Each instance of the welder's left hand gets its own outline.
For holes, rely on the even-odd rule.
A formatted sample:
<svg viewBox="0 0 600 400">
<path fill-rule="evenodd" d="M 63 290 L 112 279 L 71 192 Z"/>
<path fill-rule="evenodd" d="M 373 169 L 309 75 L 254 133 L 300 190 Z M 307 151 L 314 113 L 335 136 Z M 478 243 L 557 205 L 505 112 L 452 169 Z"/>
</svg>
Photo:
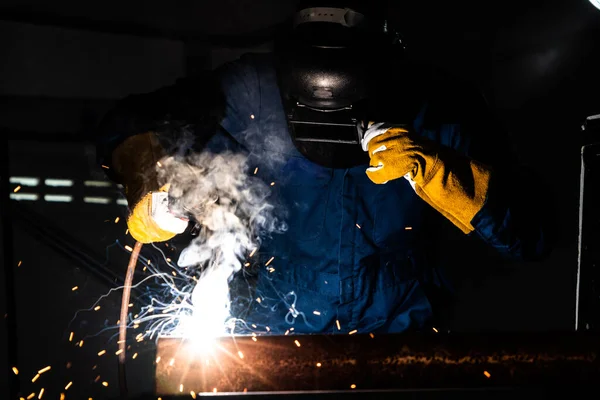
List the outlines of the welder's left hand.
<svg viewBox="0 0 600 400">
<path fill-rule="evenodd" d="M 362 148 L 369 153 L 370 165 L 366 172 L 370 180 L 379 185 L 404 176 L 410 183 L 417 195 L 441 213 L 465 233 L 469 233 L 474 230 L 471 221 L 486 201 L 491 172 L 490 168 L 459 153 L 452 149 L 443 147 L 432 141 L 416 136 L 409 127 L 382 123 L 377 123 L 369 126 L 365 133 L 361 142 Z"/>
</svg>

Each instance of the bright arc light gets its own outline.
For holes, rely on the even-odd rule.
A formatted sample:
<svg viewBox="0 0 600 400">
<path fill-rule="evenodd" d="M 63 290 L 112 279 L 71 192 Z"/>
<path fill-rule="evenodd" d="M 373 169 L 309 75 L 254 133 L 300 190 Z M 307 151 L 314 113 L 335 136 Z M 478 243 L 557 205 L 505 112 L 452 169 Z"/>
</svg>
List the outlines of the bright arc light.
<svg viewBox="0 0 600 400">
<path fill-rule="evenodd" d="M 595 6 L 596 8 L 600 10 L 600 0 L 590 0 L 591 4 Z"/>
</svg>

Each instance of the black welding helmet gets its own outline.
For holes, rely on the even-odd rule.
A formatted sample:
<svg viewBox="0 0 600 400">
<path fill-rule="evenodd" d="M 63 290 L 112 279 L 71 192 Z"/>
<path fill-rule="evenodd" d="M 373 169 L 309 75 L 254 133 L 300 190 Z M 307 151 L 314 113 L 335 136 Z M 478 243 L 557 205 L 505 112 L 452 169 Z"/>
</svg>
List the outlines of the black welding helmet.
<svg viewBox="0 0 600 400">
<path fill-rule="evenodd" d="M 368 163 L 368 157 L 360 147 L 360 130 L 356 126 L 364 120 L 381 120 L 379 99 L 385 98 L 381 94 L 389 84 L 394 74 L 399 74 L 404 54 L 404 45 L 399 35 L 371 4 L 366 11 L 359 1 L 357 6 L 348 2 L 324 2 L 318 3 L 304 2 L 293 17 L 293 27 L 276 42 L 277 74 L 290 134 L 297 149 L 310 160 L 323 166 L 335 168 L 346 168 Z"/>
</svg>

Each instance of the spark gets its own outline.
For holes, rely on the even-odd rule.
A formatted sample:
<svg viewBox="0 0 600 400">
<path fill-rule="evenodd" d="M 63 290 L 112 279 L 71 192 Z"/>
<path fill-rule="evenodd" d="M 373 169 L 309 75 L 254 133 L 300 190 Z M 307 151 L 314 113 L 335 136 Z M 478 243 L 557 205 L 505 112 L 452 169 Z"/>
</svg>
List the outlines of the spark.
<svg viewBox="0 0 600 400">
<path fill-rule="evenodd" d="M 362 229 L 360 225 L 357 223 L 356 226 L 358 229 Z"/>
<path fill-rule="evenodd" d="M 318 316 L 321 315 L 320 311 L 315 311 L 317 310 L 313 311 L 313 314 Z"/>
<path fill-rule="evenodd" d="M 270 327 L 268 326 L 264 327 L 266 328 L 267 332 L 270 332 Z"/>
<path fill-rule="evenodd" d="M 125 245 L 124 247 L 127 251 L 132 252 L 133 250 L 129 245 Z"/>
<path fill-rule="evenodd" d="M 18 375 L 19 373 L 18 369 L 16 368 L 18 367 L 12 367 L 12 370 L 15 375 Z"/>
<path fill-rule="evenodd" d="M 271 182 L 270 186 L 274 186 L 275 184 L 275 182 Z"/>
<path fill-rule="evenodd" d="M 79 347 L 81 348 L 83 346 L 84 342 L 82 339 L 79 343 Z"/>
<path fill-rule="evenodd" d="M 177 275 L 175 271 L 172 271 L 172 275 L 176 277 Z"/>
<path fill-rule="evenodd" d="M 69 369 L 71 368 L 71 362 L 67 362 L 66 364 L 66 368 Z"/>
<path fill-rule="evenodd" d="M 341 328 L 339 320 L 336 320 L 336 325 L 338 330 L 341 330 Z"/>
<path fill-rule="evenodd" d="M 213 393 L 217 393 L 217 388 L 213 388 Z"/>
<path fill-rule="evenodd" d="M 356 387 L 356 385 L 355 384 L 351 384 L 350 388 L 353 389 L 357 388 Z"/>
<path fill-rule="evenodd" d="M 71 381 L 65 386 L 65 390 L 67 390 L 71 387 L 73 382 Z"/>
<path fill-rule="evenodd" d="M 41 399 L 44 393 L 44 390 L 46 389 L 42 388 L 41 389 L 39 393 L 38 398 L 39 399 Z"/>
<path fill-rule="evenodd" d="M 70 332 L 69 341 L 70 342 L 72 342 L 74 336 L 74 332 Z"/>
<path fill-rule="evenodd" d="M 438 330 L 434 327 L 432 328 L 434 332 L 438 333 Z"/>
<path fill-rule="evenodd" d="M 133 354 L 132 359 L 136 359 L 138 355 L 138 353 L 137 352 Z"/>
<path fill-rule="evenodd" d="M 169 363 L 170 366 L 173 366 L 175 361 L 174 357 L 173 359 L 172 357 Z"/>
<path fill-rule="evenodd" d="M 266 266 L 267 266 L 273 261 L 275 257 L 274 256 L 270 258 L 265 265 Z"/>
<path fill-rule="evenodd" d="M 126 229 L 125 235 L 128 235 L 129 233 L 129 229 Z"/>
<path fill-rule="evenodd" d="M 94 311 L 96 311 L 100 310 L 101 306 L 96 306 L 94 309 Z"/>
<path fill-rule="evenodd" d="M 284 335 L 288 335 L 290 331 L 288 330 L 287 329 L 285 333 L 284 334 Z"/>
<path fill-rule="evenodd" d="M 238 351 L 238 356 L 241 358 L 239 359 L 243 359 L 244 357 L 244 353 L 243 355 L 242 351 Z"/>
<path fill-rule="evenodd" d="M 373 340 L 375 336 L 373 333 L 369 333 L 369 335 Z"/>
<path fill-rule="evenodd" d="M 159 355 L 156 359 L 156 363 L 159 363 L 161 361 L 161 357 Z"/>
<path fill-rule="evenodd" d="M 275 270 L 275 269 L 271 267 L 271 268 L 268 269 L 270 273 L 274 272 Z"/>
<path fill-rule="evenodd" d="M 109 169 L 109 167 L 105 165 L 100 165 L 103 167 L 101 168 L 108 169 Z"/>
<path fill-rule="evenodd" d="M 254 248 L 250 254 L 249 255 L 250 258 L 253 257 L 253 256 L 256 252 L 258 248 Z"/>
<path fill-rule="evenodd" d="M 115 225 L 116 224 L 119 222 L 120 218 L 121 217 L 116 217 L 114 221 Z"/>
<path fill-rule="evenodd" d="M 22 261 L 19 261 L 17 267 L 20 267 L 22 265 Z"/>
<path fill-rule="evenodd" d="M 255 117 L 252 113 L 250 116 L 251 119 L 255 119 Z"/>
<path fill-rule="evenodd" d="M 60 393 L 60 400 L 65 400 L 66 397 L 64 393 Z"/>
<path fill-rule="evenodd" d="M 256 329 L 258 327 L 254 324 L 252 324 L 252 327 Z"/>
<path fill-rule="evenodd" d="M 255 300 L 259 303 L 261 303 L 261 298 L 259 297 Z"/>
<path fill-rule="evenodd" d="M 253 335 L 252 340 L 255 342 L 257 342 L 257 338 L 254 336 Z"/>
<path fill-rule="evenodd" d="M 78 290 L 78 286 L 75 286 L 70 290 L 74 291 Z"/>
<path fill-rule="evenodd" d="M 486 377 L 489 378 L 491 377 L 491 374 L 487 371 L 485 371 L 483 372 Z"/>
<path fill-rule="evenodd" d="M 105 354 L 106 352 L 106 350 L 101 350 L 98 354 L 98 356 L 101 356 Z"/>
<path fill-rule="evenodd" d="M 102 383 L 103 386 L 108 387 L 108 382 L 104 381 Z"/>
<path fill-rule="evenodd" d="M 19 184 L 18 186 L 14 188 L 13 192 L 16 193 L 21 189 L 21 187 Z"/>
<path fill-rule="evenodd" d="M 316 367 L 320 368 L 322 365 L 319 361 L 317 364 L 316 362 Z"/>
<path fill-rule="evenodd" d="M 410 227 L 405 227 L 405 230 L 411 230 L 414 228 Z"/>
<path fill-rule="evenodd" d="M 294 331 L 295 328 L 293 326 L 291 329 L 290 327 L 290 332 Z M 291 309 L 290 311 L 292 311 Z"/>
<path fill-rule="evenodd" d="M 35 398 L 35 394 L 33 391 L 29 396 L 28 394 L 27 400 L 29 400 L 33 398 L 34 396 Z"/>
<path fill-rule="evenodd" d="M 246 267 L 248 267 L 252 264 L 248 262 L 243 265 Z"/>
<path fill-rule="evenodd" d="M 100 379 L 101 378 L 99 374 L 95 379 L 94 382 L 97 383 Z"/>
<path fill-rule="evenodd" d="M 194 391 L 190 391 L 190 394 L 193 399 L 196 399 L 196 393 Z"/>
<path fill-rule="evenodd" d="M 134 304 L 133 303 L 129 303 L 128 306 L 129 308 L 133 307 Z"/>
<path fill-rule="evenodd" d="M 258 171 L 258 167 L 256 167 L 254 171 L 254 175 L 256 175 Z"/>
<path fill-rule="evenodd" d="M 180 384 L 179 391 L 182 392 L 183 392 L 183 384 Z"/>
<path fill-rule="evenodd" d="M 40 376 L 39 372 L 38 374 L 37 374 L 32 378 L 31 382 L 34 383 Z"/>
<path fill-rule="evenodd" d="M 116 351 L 115 354 L 115 355 L 119 355 L 119 354 L 123 353 L 123 349 L 120 349 Z"/>
<path fill-rule="evenodd" d="M 347 334 L 351 335 L 357 333 L 357 332 L 358 331 L 356 329 L 351 331 Z"/>
<path fill-rule="evenodd" d="M 295 343 L 297 347 L 301 347 L 301 345 L 299 341 L 297 340 L 295 340 Z"/>
<path fill-rule="evenodd" d="M 162 167 L 162 163 L 161 165 L 160 161 L 157 161 L 157 165 L 158 167 Z"/>
<path fill-rule="evenodd" d="M 50 370 L 51 368 L 51 366 L 48 366 L 38 371 L 39 374 L 41 374 Z"/>
</svg>

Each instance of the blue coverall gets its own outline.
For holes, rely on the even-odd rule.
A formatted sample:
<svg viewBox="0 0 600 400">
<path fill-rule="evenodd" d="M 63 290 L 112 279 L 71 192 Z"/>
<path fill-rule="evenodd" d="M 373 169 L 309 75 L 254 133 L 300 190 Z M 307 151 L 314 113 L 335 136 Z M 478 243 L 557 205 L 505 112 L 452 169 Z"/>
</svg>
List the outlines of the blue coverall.
<svg viewBox="0 0 600 400">
<path fill-rule="evenodd" d="M 265 242 L 257 255 L 262 266 L 274 256 L 268 268 L 260 268 L 256 292 L 261 302 L 253 301 L 246 322 L 264 330 L 267 326 L 271 333 L 283 333 L 293 327 L 293 333 L 399 332 L 425 327 L 432 316 L 432 306 L 424 288 L 445 284 L 436 261 L 440 259 L 434 238 L 443 217 L 419 198 L 406 180 L 400 179 L 381 185 L 374 184 L 366 177 L 364 165 L 348 169 L 328 169 L 310 162 L 297 151 L 289 135 L 271 55 L 247 55 L 221 69 L 218 74 L 226 103 L 225 115 L 220 129 L 206 145 L 213 150 L 236 148 L 249 153 L 249 166 L 258 167 L 258 176 L 268 183 L 273 182 L 274 198 L 280 199 L 288 210 L 288 231 Z M 533 210 L 521 204 L 518 195 L 507 195 L 506 180 L 497 179 L 491 186 L 486 204 L 472 221 L 474 240 L 482 240 L 503 256 L 515 260 L 537 259 L 548 252 L 548 245 L 541 217 L 532 217 Z M 427 118 L 435 119 L 429 103 L 424 102 L 413 123 L 414 132 L 464 154 L 473 155 L 472 135 L 467 134 L 461 125 L 452 123 L 427 124 Z M 128 135 L 139 133 L 125 130 L 104 136 L 104 148 L 113 148 Z"/>
</svg>

